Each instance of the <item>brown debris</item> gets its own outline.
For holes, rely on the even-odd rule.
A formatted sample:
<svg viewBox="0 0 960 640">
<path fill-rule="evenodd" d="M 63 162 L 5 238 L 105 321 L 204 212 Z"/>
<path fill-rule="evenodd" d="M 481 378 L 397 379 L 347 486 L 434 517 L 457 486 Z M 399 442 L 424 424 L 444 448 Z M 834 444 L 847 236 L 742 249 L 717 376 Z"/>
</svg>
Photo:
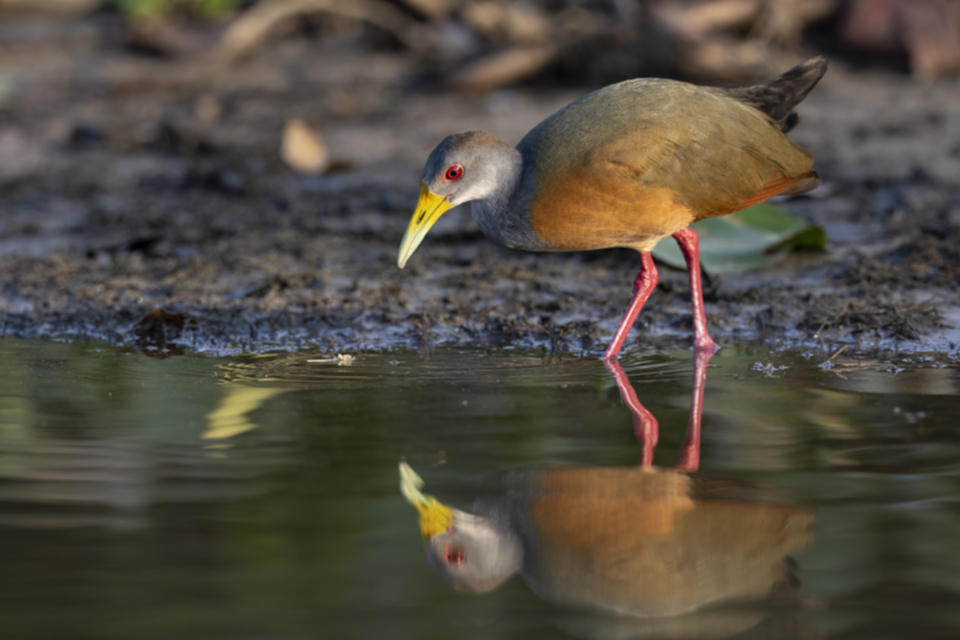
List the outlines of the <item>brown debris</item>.
<svg viewBox="0 0 960 640">
<path fill-rule="evenodd" d="M 138 344 L 143 347 L 154 347 L 158 349 L 165 349 L 176 340 L 187 325 L 196 327 L 196 322 L 179 313 L 173 313 L 159 307 L 148 313 L 136 324 L 131 332 Z"/>
<path fill-rule="evenodd" d="M 843 21 L 842 34 L 844 41 L 860 50 L 876 53 L 907 52 L 913 74 L 925 78 L 934 78 L 952 75 L 960 72 L 960 3 L 955 0 L 852 0 Z"/>
<path fill-rule="evenodd" d="M 766 42 L 774 43 L 782 47 L 794 47 L 799 44 L 803 30 L 809 25 L 827 17 L 837 10 L 838 4 L 837 0 L 779 0 L 775 2 L 764 2 L 750 30 L 750 37 L 754 37 Z"/>
<path fill-rule="evenodd" d="M 132 22 L 127 33 L 127 44 L 134 48 L 157 55 L 173 58 L 191 59 L 207 54 L 217 45 L 222 30 L 219 26 L 156 20 L 142 20 Z"/>
<path fill-rule="evenodd" d="M 421 57 L 425 67 L 439 69 L 452 85 L 471 92 L 483 92 L 524 81 L 557 66 L 566 72 L 600 74 L 605 81 L 609 77 L 628 77 L 652 70 L 722 83 L 748 82 L 762 79 L 798 61 L 799 56 L 787 50 L 797 44 L 803 28 L 836 10 L 837 0 L 786 0 L 774 3 L 761 0 L 690 0 L 681 2 L 657 0 L 641 3 L 620 2 L 586 7 L 574 2 L 540 2 L 516 3 L 485 0 L 457 4 L 446 0 L 399 0 L 429 22 L 420 23 L 384 0 L 358 0 L 346 3 L 329 0 L 264 0 L 238 16 L 225 32 L 211 60 L 221 65 L 249 55 L 273 34 L 298 17 L 324 13 L 363 20 L 384 29 Z M 615 56 L 615 60 L 602 57 L 606 51 Z"/>
<path fill-rule="evenodd" d="M 533 6 L 516 4 L 505 4 L 493 1 L 469 2 L 462 11 L 462 17 L 465 23 L 490 41 L 501 41 L 514 44 L 537 44 L 545 42 L 550 39 L 554 28 L 547 14 Z"/>
<path fill-rule="evenodd" d="M 445 18 L 450 15 L 454 8 L 454 4 L 453 0 L 398 0 L 403 4 L 422 16 L 430 20 L 440 20 Z"/>
<path fill-rule="evenodd" d="M 328 149 L 322 137 L 301 119 L 295 118 L 288 121 L 283 130 L 280 154 L 285 164 L 298 173 L 305 175 L 319 175 L 325 172 L 330 166 L 330 161 Z"/>
<path fill-rule="evenodd" d="M 707 2 L 659 3 L 654 4 L 654 14 L 668 33 L 680 42 L 675 64 L 684 75 L 714 83 L 737 84 L 766 77 L 779 68 L 790 65 L 786 52 L 797 45 L 801 33 L 806 26 L 824 18 L 836 9 L 836 0 L 783 0 L 776 2 L 766 2 L 759 0 L 716 0 Z"/>
<path fill-rule="evenodd" d="M 664 3 L 656 5 L 658 18 L 671 28 L 691 36 L 699 36 L 716 31 L 748 27 L 758 18 L 764 4 L 761 0 L 718 0 L 713 2 L 693 3 Z"/>
<path fill-rule="evenodd" d="M 470 92 L 485 92 L 500 86 L 511 84 L 528 79 L 540 73 L 557 59 L 557 50 L 550 44 L 540 46 L 519 46 L 503 50 L 477 61 L 460 72 L 455 82 L 457 87 Z"/>
<path fill-rule="evenodd" d="M 415 51 L 422 49 L 422 41 L 418 36 L 419 26 L 397 8 L 380 0 L 351 0 L 345 3 L 334 0 L 265 0 L 239 16 L 228 28 L 212 58 L 215 63 L 225 63 L 233 61 L 249 54 L 264 41 L 271 32 L 298 17 L 315 13 L 327 13 L 369 22 L 390 32 L 406 46 Z"/>
<path fill-rule="evenodd" d="M 878 54 L 907 53 L 914 76 L 932 78 L 960 73 L 960 0 L 614 0 L 605 3 L 568 0 L 530 0 L 525 2 L 424 0 L 261 0 L 223 25 L 197 25 L 175 21 L 133 21 L 128 25 L 126 43 L 140 50 L 186 60 L 200 59 L 208 63 L 181 75 L 182 84 L 209 84 L 225 65 L 251 56 L 278 36 L 296 33 L 303 19 L 319 15 L 376 25 L 371 42 L 382 47 L 384 31 L 417 56 L 422 71 L 439 77 L 443 84 L 479 93 L 522 82 L 556 69 L 563 77 L 577 77 L 592 84 L 641 75 L 671 75 L 711 84 L 745 84 L 765 79 L 800 61 L 808 52 L 797 52 L 806 29 L 820 22 L 819 29 L 835 29 L 829 36 L 853 49 Z M 125 85 L 156 83 L 166 88 L 172 83 L 160 73 L 121 82 Z M 43 7 L 88 7 L 88 0 L 38 0 Z M 28 6 L 26 0 L 0 0 L 0 8 Z M 823 27 L 832 15 L 840 26 Z"/>
</svg>

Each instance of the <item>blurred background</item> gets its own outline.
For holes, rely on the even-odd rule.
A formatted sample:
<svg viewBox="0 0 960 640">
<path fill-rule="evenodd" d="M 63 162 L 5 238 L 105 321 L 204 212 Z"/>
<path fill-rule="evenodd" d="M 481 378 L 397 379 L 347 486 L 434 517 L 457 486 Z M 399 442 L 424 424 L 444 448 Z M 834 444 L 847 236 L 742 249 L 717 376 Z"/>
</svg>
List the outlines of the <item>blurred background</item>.
<svg viewBox="0 0 960 640">
<path fill-rule="evenodd" d="M 59 47 L 72 55 L 95 50 L 103 55 L 168 61 L 173 66 L 204 64 L 235 65 L 245 57 L 270 55 L 284 40 L 302 41 L 304 47 L 334 41 L 356 54 L 387 52 L 413 59 L 409 73 L 420 86 L 446 87 L 479 92 L 531 81 L 589 85 L 644 75 L 679 77 L 712 84 L 761 81 L 794 61 L 799 53 L 816 50 L 861 66 L 883 66 L 927 79 L 955 75 L 960 69 L 960 8 L 954 0 L 516 0 L 365 0 L 357 3 L 332 0 L 2 0 L 5 64 L 17 67 L 16 53 L 50 53 Z"/>
</svg>

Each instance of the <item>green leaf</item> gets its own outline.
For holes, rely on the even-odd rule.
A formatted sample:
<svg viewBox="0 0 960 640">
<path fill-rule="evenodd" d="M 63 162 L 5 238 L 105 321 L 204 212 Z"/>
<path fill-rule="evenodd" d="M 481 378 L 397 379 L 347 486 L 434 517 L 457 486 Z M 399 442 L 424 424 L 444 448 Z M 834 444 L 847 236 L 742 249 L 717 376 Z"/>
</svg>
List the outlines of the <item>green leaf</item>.
<svg viewBox="0 0 960 640">
<path fill-rule="evenodd" d="M 821 227 L 812 225 L 787 213 L 772 205 L 760 204 L 729 215 L 701 220 L 690 227 L 697 232 L 700 241 L 701 263 L 707 272 L 713 274 L 738 273 L 769 266 L 781 260 L 791 251 L 799 249 L 813 249 L 822 250 L 826 245 L 826 235 Z M 658 261 L 679 269 L 685 268 L 685 261 L 676 243 L 672 241 L 663 241 L 654 248 L 653 255 Z"/>
</svg>

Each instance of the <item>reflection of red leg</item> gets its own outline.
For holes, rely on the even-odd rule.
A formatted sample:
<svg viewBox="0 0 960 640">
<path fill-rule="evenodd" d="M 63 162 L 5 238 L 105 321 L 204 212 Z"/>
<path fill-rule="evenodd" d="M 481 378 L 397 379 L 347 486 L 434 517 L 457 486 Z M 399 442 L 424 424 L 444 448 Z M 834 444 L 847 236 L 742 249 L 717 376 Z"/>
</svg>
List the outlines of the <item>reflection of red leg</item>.
<svg viewBox="0 0 960 640">
<path fill-rule="evenodd" d="M 695 350 L 694 355 L 695 366 L 690 413 L 686 438 L 681 446 L 677 470 L 690 473 L 695 472 L 699 468 L 701 423 L 707 367 L 713 355 L 713 351 Z M 659 432 L 658 421 L 640 402 L 634 388 L 617 360 L 605 360 L 604 363 L 614 379 L 622 398 L 633 414 L 634 428 L 635 435 L 641 447 L 641 466 L 652 466 L 653 455 L 658 439 Z"/>
<path fill-rule="evenodd" d="M 702 414 L 707 365 L 714 352 L 710 350 L 695 349 L 694 354 L 695 368 L 690 412 L 686 439 L 681 446 L 677 469 L 686 472 L 694 472 L 699 468 L 700 453 L 701 418 Z"/>
<path fill-rule="evenodd" d="M 627 376 L 616 359 L 605 359 L 604 362 L 616 382 L 622 398 L 633 414 L 634 428 L 635 435 L 641 447 L 641 466 L 652 466 L 653 455 L 658 439 L 658 421 L 642 404 L 639 400 L 634 389 Z"/>
<path fill-rule="evenodd" d="M 645 303 L 650 296 L 657 283 L 658 273 L 650 253 L 640 252 L 641 268 L 635 280 L 633 289 L 634 295 L 622 320 L 616 331 L 614 336 L 604 355 L 604 360 L 615 360 L 623 343 Z"/>
<path fill-rule="evenodd" d="M 713 352 L 719 348 L 709 335 L 707 329 L 707 322 L 705 314 L 700 269 L 699 244 L 696 232 L 689 228 L 685 228 L 672 234 L 679 246 L 687 264 L 691 294 L 691 302 L 693 314 L 694 334 L 694 348 L 698 351 L 702 350 Z"/>
</svg>

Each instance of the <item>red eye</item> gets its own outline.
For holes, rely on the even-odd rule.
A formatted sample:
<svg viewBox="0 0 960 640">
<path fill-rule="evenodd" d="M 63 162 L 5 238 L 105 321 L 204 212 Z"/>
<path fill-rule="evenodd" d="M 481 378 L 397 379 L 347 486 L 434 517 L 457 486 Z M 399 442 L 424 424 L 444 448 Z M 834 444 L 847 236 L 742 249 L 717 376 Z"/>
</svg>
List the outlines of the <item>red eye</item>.
<svg viewBox="0 0 960 640">
<path fill-rule="evenodd" d="M 464 562 L 464 554 L 461 547 L 453 545 L 447 545 L 445 549 L 445 560 L 449 565 L 457 567 L 462 566 Z"/>
<path fill-rule="evenodd" d="M 449 182 L 459 180 L 463 176 L 464 170 L 461 164 L 454 164 L 449 167 L 446 171 L 444 177 L 444 182 Z"/>
</svg>

